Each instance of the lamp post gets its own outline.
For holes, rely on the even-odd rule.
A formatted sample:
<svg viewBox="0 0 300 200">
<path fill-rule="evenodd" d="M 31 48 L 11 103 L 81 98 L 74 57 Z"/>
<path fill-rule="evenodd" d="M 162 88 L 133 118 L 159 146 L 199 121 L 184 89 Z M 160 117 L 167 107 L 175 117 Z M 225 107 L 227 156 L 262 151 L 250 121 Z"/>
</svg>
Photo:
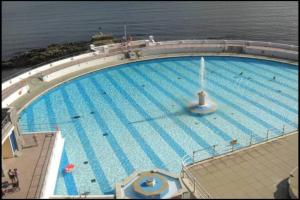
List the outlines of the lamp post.
<svg viewBox="0 0 300 200">
<path fill-rule="evenodd" d="M 126 23 L 124 26 L 124 32 L 125 46 L 127 52 L 127 38 L 126 27 Z"/>
</svg>

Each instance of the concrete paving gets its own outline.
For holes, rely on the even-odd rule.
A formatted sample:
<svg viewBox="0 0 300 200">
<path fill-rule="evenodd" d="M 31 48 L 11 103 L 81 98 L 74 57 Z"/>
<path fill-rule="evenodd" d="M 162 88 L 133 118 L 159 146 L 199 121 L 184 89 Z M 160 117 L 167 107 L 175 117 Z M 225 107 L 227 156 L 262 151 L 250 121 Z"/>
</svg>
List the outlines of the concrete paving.
<svg viewBox="0 0 300 200">
<path fill-rule="evenodd" d="M 36 142 L 32 134 L 28 134 L 24 135 L 24 140 L 26 145 L 22 151 L 20 156 L 8 159 L 3 160 L 6 169 L 11 169 L 18 168 L 18 173 L 19 185 L 20 189 L 15 191 L 11 191 L 5 194 L 2 198 L 5 199 L 22 199 L 26 198 L 31 199 L 39 198 L 42 189 L 47 168 L 48 164 L 51 154 L 54 143 L 55 137 L 55 133 L 45 133 L 41 134 L 36 134 Z M 5 181 L 11 182 L 8 177 L 2 177 L 2 183 Z M 11 188 L 11 186 L 8 187 Z"/>
<path fill-rule="evenodd" d="M 190 167 L 189 170 L 191 173 L 210 194 L 214 198 L 268 198 L 272 199 L 283 198 L 289 198 L 288 185 L 288 179 L 291 172 L 294 168 L 298 166 L 298 132 L 296 132 L 270 141 L 266 143 L 256 145 L 246 149 L 238 151 L 228 155 L 212 159 L 198 163 Z"/>
<path fill-rule="evenodd" d="M 105 68 L 127 63 L 151 59 L 172 57 L 185 56 L 213 56 L 211 55 L 220 56 L 237 56 L 242 57 L 263 59 L 284 62 L 292 64 L 295 64 L 295 62 L 291 61 L 274 58 L 246 54 L 226 53 L 172 53 L 168 54 L 153 55 L 143 56 L 138 59 L 125 59 L 111 62 L 94 66 L 89 67 L 66 75 L 49 82 L 45 82 L 41 81 L 38 74 L 23 80 L 23 83 L 27 84 L 31 87 L 29 93 L 25 94 L 20 98 L 13 102 L 10 106 L 15 107 L 18 112 L 25 106 L 29 103 L 34 99 L 44 93 L 48 90 L 58 85 L 82 75 Z M 81 60 L 77 60 L 70 63 L 65 64 L 57 66 L 44 72 L 43 71 L 43 75 L 48 74 L 75 64 L 78 64 L 86 60 L 81 58 Z M 6 96 L 11 94 L 22 86 L 17 83 L 2 91 Z M 102 57 L 102 55 L 94 56 L 93 60 L 94 59 Z"/>
</svg>

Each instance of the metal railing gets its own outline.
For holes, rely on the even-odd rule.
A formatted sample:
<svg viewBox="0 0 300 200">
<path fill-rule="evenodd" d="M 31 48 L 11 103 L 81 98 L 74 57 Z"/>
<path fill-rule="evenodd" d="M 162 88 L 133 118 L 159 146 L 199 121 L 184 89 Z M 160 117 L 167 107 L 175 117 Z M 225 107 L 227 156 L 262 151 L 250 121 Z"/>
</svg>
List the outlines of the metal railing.
<svg viewBox="0 0 300 200">
<path fill-rule="evenodd" d="M 188 155 L 186 155 L 182 162 L 182 166 L 181 177 L 183 178 L 187 177 L 190 180 L 192 188 L 192 192 L 196 198 L 209 199 L 213 198 L 212 197 L 209 193 L 192 174 L 191 174 L 186 166 L 187 163 L 186 162 L 191 159 Z"/>
<path fill-rule="evenodd" d="M 232 152 L 236 150 L 242 149 L 260 143 L 265 142 L 271 139 L 274 139 L 295 131 L 298 130 L 298 122 L 296 118 L 295 122 L 292 122 L 284 124 L 281 128 L 275 128 L 267 129 L 263 136 L 262 137 L 253 133 L 247 138 L 245 138 L 235 139 L 230 142 L 230 144 L 215 144 L 210 146 L 206 148 L 196 150 L 192 152 L 192 156 L 191 157 L 192 163 L 194 163 L 208 159 L 214 158 L 216 156 L 220 156 L 220 155 Z"/>
<path fill-rule="evenodd" d="M 295 122 L 288 123 L 283 125 L 281 129 L 275 128 L 268 129 L 263 137 L 257 136 L 252 133 L 248 139 L 243 139 L 239 140 L 235 139 L 231 141 L 229 145 L 225 145 L 215 144 L 210 146 L 206 148 L 200 149 L 193 151 L 191 155 L 185 155 L 182 159 L 182 172 L 181 170 L 182 177 L 187 176 L 191 182 L 193 187 L 192 192 L 195 193 L 196 189 L 201 198 L 211 198 L 211 196 L 198 181 L 197 181 L 189 170 L 188 166 L 190 166 L 198 162 L 214 158 L 214 157 L 219 156 L 249 147 L 256 144 L 269 141 L 270 139 L 274 139 L 288 134 L 294 132 L 298 130 L 298 121 L 296 118 Z"/>
<path fill-rule="evenodd" d="M 4 129 L 4 128 L 10 121 L 10 117 L 8 113 L 2 120 L 1 127 L 3 131 Z"/>
</svg>

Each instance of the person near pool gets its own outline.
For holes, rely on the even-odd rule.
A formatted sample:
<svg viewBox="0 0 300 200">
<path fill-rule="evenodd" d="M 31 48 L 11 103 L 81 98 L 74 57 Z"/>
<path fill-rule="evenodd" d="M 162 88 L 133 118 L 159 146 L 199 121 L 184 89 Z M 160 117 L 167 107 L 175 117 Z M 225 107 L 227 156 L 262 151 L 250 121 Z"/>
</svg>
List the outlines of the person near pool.
<svg viewBox="0 0 300 200">
<path fill-rule="evenodd" d="M 19 182 L 18 177 L 18 172 L 16 168 L 14 170 L 14 180 L 17 182 Z"/>
<path fill-rule="evenodd" d="M 9 168 L 8 175 L 12 183 L 14 183 L 15 177 L 15 173 L 10 169 Z"/>
</svg>

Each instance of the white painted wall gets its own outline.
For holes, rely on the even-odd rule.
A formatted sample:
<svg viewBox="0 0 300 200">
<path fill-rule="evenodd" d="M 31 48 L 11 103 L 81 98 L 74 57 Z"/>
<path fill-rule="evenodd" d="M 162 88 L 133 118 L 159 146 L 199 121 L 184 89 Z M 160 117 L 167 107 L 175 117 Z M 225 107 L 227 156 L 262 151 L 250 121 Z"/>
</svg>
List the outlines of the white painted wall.
<svg viewBox="0 0 300 200">
<path fill-rule="evenodd" d="M 25 94 L 29 91 L 29 87 L 30 86 L 26 85 L 24 86 L 13 93 L 9 96 L 3 100 L 2 101 L 2 108 L 6 108 L 7 107 L 13 102 Z"/>
<path fill-rule="evenodd" d="M 245 47 L 244 50 L 245 53 L 248 54 L 260 55 L 281 58 L 292 60 L 298 60 L 298 52 L 290 52 L 278 50 L 269 49 L 271 50 L 265 49 L 263 49 L 259 47 Z"/>
<path fill-rule="evenodd" d="M 61 131 L 57 131 L 55 141 L 53 147 L 52 153 L 48 164 L 45 178 L 40 198 L 45 199 L 47 199 L 54 194 L 55 186 L 59 171 L 59 167 L 63 150 L 64 144 L 64 139 L 61 134 Z"/>
<path fill-rule="evenodd" d="M 123 55 L 116 55 L 114 56 L 113 56 L 101 58 L 86 62 L 71 66 L 60 70 L 44 76 L 42 77 L 43 81 L 44 81 L 48 82 L 63 76 L 67 74 L 87 68 L 102 64 L 114 61 L 117 61 L 124 57 Z"/>
<path fill-rule="evenodd" d="M 149 47 L 141 48 L 144 55 L 153 55 L 173 53 L 205 52 L 217 53 L 221 52 L 229 46 L 239 46 L 243 47 L 244 53 L 249 54 L 268 56 L 272 56 L 276 58 L 288 59 L 298 61 L 298 46 L 268 42 L 235 40 L 178 40 L 174 41 L 167 41 L 157 42 Z M 42 77 L 42 72 L 56 66 L 85 58 L 91 58 L 91 61 L 71 66 L 43 77 L 43 81 L 49 81 L 70 73 L 86 68 L 112 61 L 117 60 L 114 56 L 100 58 L 96 60 L 92 60 L 95 56 L 103 53 L 95 51 L 97 52 L 87 53 L 50 63 L 24 73 L 3 83 L 2 84 L 2 91 L 10 86 L 23 80 L 31 76 L 41 73 Z M 19 90 L 18 91 L 2 101 L 2 107 L 7 106 L 15 100 L 17 99 Z M 105 45 L 111 50 L 118 48 L 122 45 L 118 43 L 118 44 Z M 139 40 L 137 41 L 131 41 L 132 45 L 145 44 L 145 40 Z M 275 49 L 266 50 L 261 47 L 270 47 Z M 200 46 L 205 45 L 207 46 Z"/>
<path fill-rule="evenodd" d="M 29 77 L 37 74 L 56 66 L 67 63 L 72 61 L 90 57 L 92 57 L 94 56 L 93 52 L 91 53 L 82 54 L 74 57 L 72 57 L 66 58 L 61 60 L 50 63 L 39 67 L 26 72 L 5 82 L 3 83 L 2 84 L 2 91 L 12 85 L 23 80 L 28 78 Z"/>
</svg>

